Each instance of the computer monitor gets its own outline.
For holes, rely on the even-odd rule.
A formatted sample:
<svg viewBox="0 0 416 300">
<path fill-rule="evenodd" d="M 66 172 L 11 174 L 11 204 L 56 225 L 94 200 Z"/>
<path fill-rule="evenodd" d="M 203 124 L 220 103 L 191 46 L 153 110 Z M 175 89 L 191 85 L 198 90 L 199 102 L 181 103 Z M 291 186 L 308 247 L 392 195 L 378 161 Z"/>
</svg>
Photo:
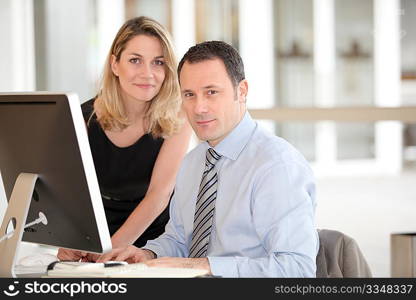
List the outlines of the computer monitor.
<svg viewBox="0 0 416 300">
<path fill-rule="evenodd" d="M 0 93 L 0 171 L 9 204 L 1 227 L 0 238 L 4 235 L 8 224 L 13 222 L 16 228 L 15 235 L 26 224 L 38 218 L 40 212 L 46 216 L 47 224 L 37 224 L 25 229 L 22 237 L 22 241 L 99 253 L 111 250 L 111 241 L 87 135 L 85 124 L 77 95 L 72 93 L 58 93 L 37 92 L 33 93 Z M 17 237 L 17 245 L 13 245 L 13 237 L 0 242 L 1 272 L 8 272 L 15 262 L 16 253 L 10 253 L 11 249 L 16 252 L 21 238 Z M 5 263 L 4 258 L 9 261 Z"/>
</svg>

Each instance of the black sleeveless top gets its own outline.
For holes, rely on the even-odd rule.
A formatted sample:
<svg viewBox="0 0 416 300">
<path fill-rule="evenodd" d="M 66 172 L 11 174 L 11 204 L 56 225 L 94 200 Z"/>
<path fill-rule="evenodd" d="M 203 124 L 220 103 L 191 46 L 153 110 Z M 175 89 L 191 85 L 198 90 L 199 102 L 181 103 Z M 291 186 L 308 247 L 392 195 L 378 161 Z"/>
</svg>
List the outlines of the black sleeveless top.
<svg viewBox="0 0 416 300">
<path fill-rule="evenodd" d="M 154 165 L 164 140 L 161 138 L 153 138 L 151 134 L 145 134 L 130 146 L 121 148 L 114 145 L 108 138 L 96 119 L 95 113 L 90 119 L 93 109 L 94 98 L 81 105 L 85 123 L 89 120 L 88 127 L 88 136 L 105 211 L 107 222 L 111 236 L 118 230 L 138 204 L 144 197 L 148 189 Z M 166 224 L 169 219 L 169 208 L 167 207 L 135 242 L 134 245 L 138 247 L 144 246 L 147 240 L 154 239 L 163 233 Z"/>
</svg>

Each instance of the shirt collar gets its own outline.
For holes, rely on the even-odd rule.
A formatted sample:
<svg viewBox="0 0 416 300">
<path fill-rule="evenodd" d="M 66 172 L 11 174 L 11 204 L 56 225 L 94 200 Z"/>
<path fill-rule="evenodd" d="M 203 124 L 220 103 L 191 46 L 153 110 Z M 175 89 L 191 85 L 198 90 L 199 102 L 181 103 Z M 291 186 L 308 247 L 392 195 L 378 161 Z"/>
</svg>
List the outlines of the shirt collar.
<svg viewBox="0 0 416 300">
<path fill-rule="evenodd" d="M 233 160 L 236 160 L 241 152 L 244 148 L 248 142 L 254 130 L 257 126 L 256 122 L 251 118 L 250 114 L 246 110 L 244 117 L 230 133 L 218 144 L 214 148 L 215 151 L 221 155 Z M 205 142 L 207 149 L 211 147 L 207 142 Z"/>
</svg>

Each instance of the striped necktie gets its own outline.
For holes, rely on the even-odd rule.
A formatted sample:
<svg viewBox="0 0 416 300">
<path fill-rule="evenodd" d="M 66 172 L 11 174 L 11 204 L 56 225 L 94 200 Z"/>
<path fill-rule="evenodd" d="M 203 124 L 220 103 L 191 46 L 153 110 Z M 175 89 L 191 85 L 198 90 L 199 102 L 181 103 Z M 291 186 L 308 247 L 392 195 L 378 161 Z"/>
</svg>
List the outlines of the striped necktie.
<svg viewBox="0 0 416 300">
<path fill-rule="evenodd" d="M 215 208 L 215 202 L 217 195 L 217 173 L 215 169 L 215 165 L 221 156 L 211 148 L 209 148 L 206 153 L 205 169 L 202 178 L 197 199 L 194 218 L 194 225 L 191 246 L 189 253 L 189 257 L 205 257 L 207 252 L 213 220 Z"/>
</svg>

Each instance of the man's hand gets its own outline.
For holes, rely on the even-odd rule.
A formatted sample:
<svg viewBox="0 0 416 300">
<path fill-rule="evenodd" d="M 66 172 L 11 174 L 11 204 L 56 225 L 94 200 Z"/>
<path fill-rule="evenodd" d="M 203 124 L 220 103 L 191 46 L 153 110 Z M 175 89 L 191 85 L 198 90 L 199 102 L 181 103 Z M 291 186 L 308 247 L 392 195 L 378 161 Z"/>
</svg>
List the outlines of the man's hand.
<svg viewBox="0 0 416 300">
<path fill-rule="evenodd" d="M 96 262 L 105 262 L 110 260 L 119 261 L 126 261 L 130 263 L 144 262 L 156 258 L 153 252 L 149 250 L 145 249 L 141 249 L 131 245 L 128 246 L 114 249 L 109 252 L 104 254 L 97 259 Z"/>
<path fill-rule="evenodd" d="M 167 257 L 163 257 L 156 259 L 150 260 L 145 262 L 149 267 L 153 267 L 180 268 L 185 268 L 200 269 L 207 270 L 209 275 L 212 275 L 208 259 L 206 258 L 187 258 Z"/>
<path fill-rule="evenodd" d="M 89 261 L 89 260 L 87 256 L 88 254 L 89 253 L 76 250 L 73 250 L 64 248 L 60 248 L 59 247 L 57 256 L 59 260 L 79 261 Z"/>
</svg>

